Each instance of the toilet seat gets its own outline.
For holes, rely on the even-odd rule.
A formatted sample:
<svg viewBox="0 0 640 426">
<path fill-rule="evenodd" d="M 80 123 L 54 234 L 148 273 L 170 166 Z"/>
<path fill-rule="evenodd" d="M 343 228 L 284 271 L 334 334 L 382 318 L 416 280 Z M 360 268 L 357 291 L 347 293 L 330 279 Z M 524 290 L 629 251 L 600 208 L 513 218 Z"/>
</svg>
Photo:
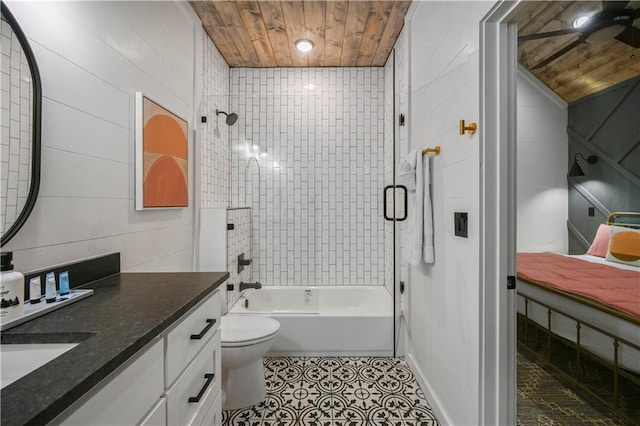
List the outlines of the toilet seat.
<svg viewBox="0 0 640 426">
<path fill-rule="evenodd" d="M 278 333 L 280 326 L 279 322 L 269 317 L 253 315 L 239 315 L 232 314 L 221 317 L 221 346 L 227 348 L 248 346 L 258 344 L 270 339 Z"/>
</svg>

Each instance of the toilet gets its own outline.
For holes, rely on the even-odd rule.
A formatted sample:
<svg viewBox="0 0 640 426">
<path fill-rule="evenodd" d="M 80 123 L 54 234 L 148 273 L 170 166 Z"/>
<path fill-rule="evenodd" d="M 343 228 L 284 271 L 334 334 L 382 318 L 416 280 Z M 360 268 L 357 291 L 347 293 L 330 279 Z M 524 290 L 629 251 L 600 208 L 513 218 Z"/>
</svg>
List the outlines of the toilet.
<svg viewBox="0 0 640 426">
<path fill-rule="evenodd" d="M 223 410 L 231 410 L 251 406 L 262 402 L 266 395 L 266 387 L 263 366 L 263 356 L 271 347 L 277 336 L 280 326 L 278 321 L 268 317 L 255 315 L 227 314 L 221 318 L 221 339 L 222 355 L 221 359 L 222 371 Z"/>
</svg>

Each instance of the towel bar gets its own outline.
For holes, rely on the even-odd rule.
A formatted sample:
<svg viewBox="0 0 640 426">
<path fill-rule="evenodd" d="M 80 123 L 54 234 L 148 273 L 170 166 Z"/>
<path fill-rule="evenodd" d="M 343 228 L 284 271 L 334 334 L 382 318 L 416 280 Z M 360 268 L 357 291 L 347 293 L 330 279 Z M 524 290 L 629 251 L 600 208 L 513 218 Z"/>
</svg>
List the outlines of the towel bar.
<svg viewBox="0 0 640 426">
<path fill-rule="evenodd" d="M 434 153 L 435 155 L 439 155 L 441 149 L 439 145 L 438 145 L 433 148 L 426 148 L 422 150 L 422 154 Z"/>
</svg>

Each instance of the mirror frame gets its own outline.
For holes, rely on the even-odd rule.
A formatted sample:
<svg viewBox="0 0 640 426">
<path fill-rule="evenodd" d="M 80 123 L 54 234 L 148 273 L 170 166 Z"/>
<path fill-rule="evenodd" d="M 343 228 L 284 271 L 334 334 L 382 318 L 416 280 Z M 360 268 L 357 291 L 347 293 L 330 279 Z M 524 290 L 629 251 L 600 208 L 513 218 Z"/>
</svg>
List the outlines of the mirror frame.
<svg viewBox="0 0 640 426">
<path fill-rule="evenodd" d="M 24 33 L 4 1 L 1 1 L 1 13 L 12 28 L 24 52 L 29 65 L 32 79 L 33 89 L 33 109 L 32 132 L 32 154 L 31 181 L 28 195 L 24 207 L 13 224 L 2 236 L 0 242 L 0 246 L 5 246 L 9 241 L 19 231 L 26 221 L 33 209 L 38 195 L 40 185 L 41 163 L 41 123 L 42 101 L 42 90 L 39 70 L 32 50 Z"/>
</svg>

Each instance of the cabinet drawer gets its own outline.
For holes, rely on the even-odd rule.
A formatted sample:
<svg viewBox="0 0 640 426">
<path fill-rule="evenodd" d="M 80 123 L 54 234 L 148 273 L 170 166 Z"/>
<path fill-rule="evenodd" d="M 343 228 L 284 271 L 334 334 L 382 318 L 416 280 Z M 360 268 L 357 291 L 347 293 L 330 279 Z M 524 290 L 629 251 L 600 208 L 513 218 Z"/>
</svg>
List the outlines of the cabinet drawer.
<svg viewBox="0 0 640 426">
<path fill-rule="evenodd" d="M 165 388 L 170 387 L 184 369 L 204 346 L 219 327 L 220 321 L 221 297 L 219 291 L 215 291 L 211 296 L 198 306 L 184 315 L 182 319 L 178 321 L 178 325 L 170 331 L 166 339 L 166 355 Z M 197 335 L 202 335 L 201 339 L 191 337 Z"/>
<path fill-rule="evenodd" d="M 222 396 L 222 392 L 218 392 L 213 401 L 210 405 L 207 412 L 203 417 L 201 422 L 197 423 L 200 425 L 203 426 L 222 426 L 222 402 L 221 398 Z"/>
<path fill-rule="evenodd" d="M 80 407 L 60 423 L 67 425 L 132 425 L 138 423 L 159 399 L 163 392 L 163 382 L 162 378 L 163 366 L 163 349 L 162 340 L 159 340 L 146 349 L 141 350 L 141 354 L 121 370 L 117 370 L 97 385 L 96 390 L 88 393 L 85 398 L 77 402 Z"/>
<path fill-rule="evenodd" d="M 166 409 L 166 398 L 162 397 L 158 402 L 152 410 L 138 425 L 141 426 L 164 426 L 167 424 Z"/>
<path fill-rule="evenodd" d="M 215 395 L 220 393 L 220 332 L 217 330 L 193 361 L 170 389 L 166 392 L 167 404 L 167 420 L 169 425 L 193 425 L 206 414 Z M 200 397 L 198 401 L 190 402 L 190 398 Z M 211 379 L 207 379 L 205 375 L 214 375 Z"/>
</svg>

